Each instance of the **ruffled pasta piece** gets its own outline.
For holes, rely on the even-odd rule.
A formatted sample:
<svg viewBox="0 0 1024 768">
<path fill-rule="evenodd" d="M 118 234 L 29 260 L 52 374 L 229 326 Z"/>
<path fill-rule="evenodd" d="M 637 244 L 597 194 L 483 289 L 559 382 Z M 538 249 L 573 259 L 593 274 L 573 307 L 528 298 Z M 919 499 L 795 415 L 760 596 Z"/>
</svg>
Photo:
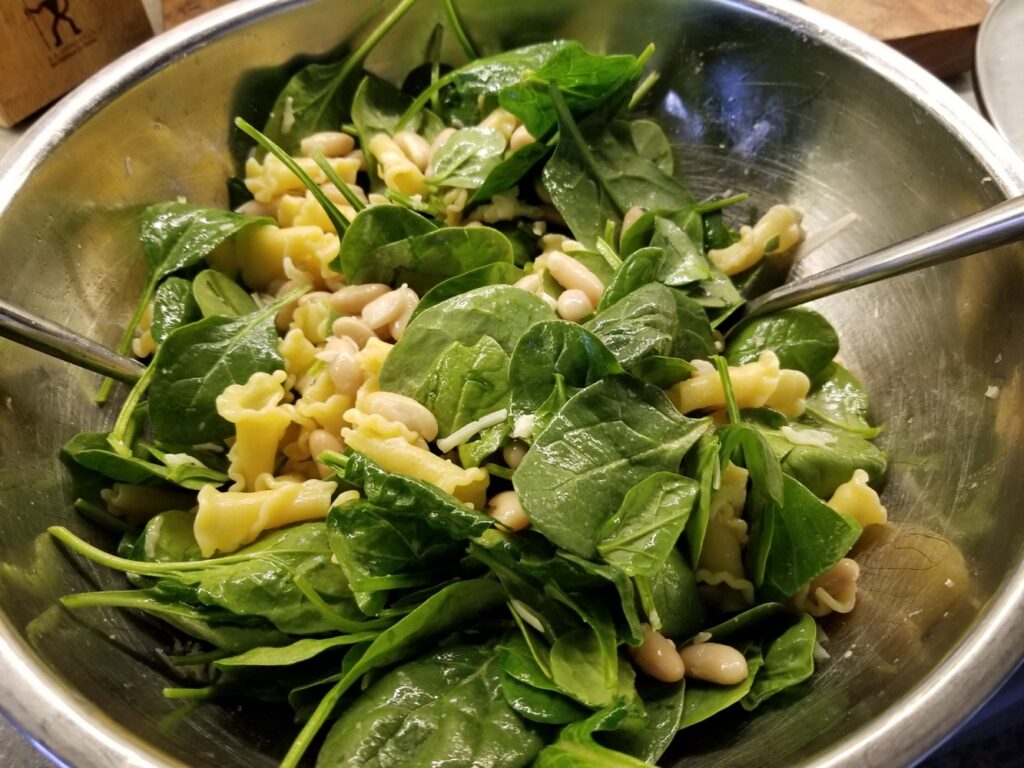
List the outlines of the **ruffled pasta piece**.
<svg viewBox="0 0 1024 768">
<path fill-rule="evenodd" d="M 335 225 L 319 202 L 313 197 L 311 192 L 307 191 L 306 196 L 301 201 L 294 214 L 292 226 L 316 226 L 325 231 L 337 233 Z M 356 211 L 351 206 L 343 204 L 337 204 L 337 208 L 346 219 L 350 221 L 355 217 Z"/>
<path fill-rule="evenodd" d="M 710 504 L 710 515 L 695 576 L 698 582 L 712 587 L 706 591 L 708 599 L 723 610 L 731 610 L 752 605 L 754 595 L 753 584 L 746 579 L 742 549 L 748 540 L 748 525 L 741 515 L 746 498 L 747 470 L 729 462 L 723 471 L 719 488 L 713 493 Z"/>
<path fill-rule="evenodd" d="M 292 385 L 305 375 L 316 361 L 317 347 L 310 342 L 301 329 L 293 327 L 278 344 L 278 350 L 284 360 L 288 380 Z"/>
<path fill-rule="evenodd" d="M 411 476 L 434 485 L 477 509 L 482 509 L 486 501 L 486 491 L 489 481 L 489 473 L 479 468 L 464 469 L 449 461 L 431 453 L 418 435 L 400 423 L 390 421 L 376 414 L 364 414 L 354 409 L 345 414 L 345 419 L 356 426 L 342 430 L 342 437 L 346 445 L 365 455 L 389 472 Z"/>
<path fill-rule="evenodd" d="M 310 300 L 301 299 L 292 316 L 291 328 L 300 330 L 311 343 L 318 346 L 325 343 L 330 332 L 330 325 L 332 312 L 328 294 L 324 294 L 321 299 L 319 294 Z"/>
<path fill-rule="evenodd" d="M 275 198 L 290 192 L 301 192 L 305 190 L 304 183 L 275 156 L 268 153 L 262 163 L 253 157 L 247 160 L 245 168 L 245 185 L 257 202 L 269 202 Z M 349 183 L 354 183 L 359 169 L 360 159 L 348 157 L 328 158 L 328 163 L 343 180 Z M 312 158 L 293 158 L 303 171 L 318 185 L 326 182 L 327 178 L 323 171 Z"/>
<path fill-rule="evenodd" d="M 780 378 L 778 384 L 765 403 L 769 407 L 779 411 L 791 418 L 797 418 L 803 414 L 806 409 L 806 398 L 809 392 L 811 384 L 809 379 L 803 372 L 789 369 L 780 369 Z"/>
<path fill-rule="evenodd" d="M 694 575 L 699 584 L 698 588 L 705 601 L 713 605 L 723 612 L 734 612 L 744 610 L 754 605 L 754 584 L 745 578 L 738 578 L 725 571 L 711 571 L 704 569 L 698 569 Z"/>
<path fill-rule="evenodd" d="M 881 503 L 877 492 L 868 485 L 869 475 L 862 469 L 856 469 L 850 480 L 839 486 L 827 503 L 835 511 L 852 518 L 863 528 L 874 525 L 879 525 L 887 523 L 887 508 Z"/>
<path fill-rule="evenodd" d="M 194 535 L 205 558 L 219 552 L 230 553 L 257 539 L 264 531 L 299 522 L 323 519 L 330 509 L 337 483 L 318 480 L 296 481 L 289 479 L 268 482 L 272 487 L 257 492 L 219 491 L 212 485 L 203 486 L 198 495 L 199 506 L 194 526 Z M 358 497 L 357 491 L 348 491 L 338 497 L 339 504 Z"/>
<path fill-rule="evenodd" d="M 287 394 L 283 386 L 287 376 L 286 372 L 278 370 L 272 374 L 254 373 L 245 384 L 228 386 L 216 400 L 217 411 L 225 419 L 235 425 L 235 440 L 228 453 L 230 463 L 228 474 L 234 482 L 232 491 L 254 490 L 258 476 L 273 473 L 279 444 L 292 420 L 294 411 L 292 406 L 281 404 Z"/>
<path fill-rule="evenodd" d="M 766 351 L 761 353 L 757 361 L 738 366 L 729 366 L 729 375 L 738 408 L 763 407 L 777 388 L 781 379 L 781 372 L 778 358 L 774 352 Z M 669 391 L 670 397 L 680 411 L 684 413 L 700 410 L 719 409 L 725 407 L 725 396 L 720 376 L 713 367 L 699 366 L 690 378 L 674 385 Z"/>
<path fill-rule="evenodd" d="M 491 111 L 479 124 L 478 127 L 483 128 L 489 128 L 497 131 L 508 141 L 521 123 L 520 119 L 500 106 Z"/>
<path fill-rule="evenodd" d="M 357 353 L 355 357 L 365 376 L 364 382 L 359 388 L 356 398 L 356 407 L 359 407 L 366 395 L 379 391 L 379 374 L 388 354 L 394 345 L 383 341 L 378 338 L 370 338 L 364 348 Z"/>
<path fill-rule="evenodd" d="M 273 282 L 286 280 L 285 258 L 290 259 L 294 268 L 309 276 L 318 287 L 323 287 L 322 277 L 330 262 L 337 256 L 340 245 L 337 235 L 312 226 L 282 228 L 274 225 L 248 227 L 242 230 L 237 237 L 236 249 L 244 281 L 252 289 L 266 292 Z"/>
<path fill-rule="evenodd" d="M 405 154 L 388 134 L 380 133 L 371 137 L 367 149 L 378 160 L 380 176 L 388 188 L 405 195 L 426 195 L 429 190 L 422 171 Z"/>
<path fill-rule="evenodd" d="M 858 582 L 860 569 L 856 561 L 850 558 L 842 558 L 830 569 L 800 589 L 792 599 L 793 606 L 798 610 L 806 612 L 816 617 L 822 617 L 832 613 L 846 614 L 852 611 L 856 604 Z"/>
<path fill-rule="evenodd" d="M 804 231 L 801 226 L 802 215 L 796 210 L 784 205 L 776 205 L 769 209 L 753 227 L 745 226 L 740 228 L 740 240 L 724 249 L 713 249 L 708 252 L 709 259 L 727 275 L 731 276 L 747 270 L 757 264 L 766 254 L 787 252 L 803 239 Z"/>
</svg>

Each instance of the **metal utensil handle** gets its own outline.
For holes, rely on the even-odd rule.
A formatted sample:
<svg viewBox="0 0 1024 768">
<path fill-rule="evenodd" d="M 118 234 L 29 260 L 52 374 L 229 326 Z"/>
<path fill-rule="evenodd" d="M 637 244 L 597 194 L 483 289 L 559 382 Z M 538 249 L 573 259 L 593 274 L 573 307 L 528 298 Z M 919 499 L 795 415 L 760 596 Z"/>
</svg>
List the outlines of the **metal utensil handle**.
<svg viewBox="0 0 1024 768">
<path fill-rule="evenodd" d="M 136 382 L 145 370 L 145 366 L 132 359 L 114 352 L 62 326 L 27 312 L 0 299 L 0 337 L 6 338 L 86 369 L 126 382 Z"/>
<path fill-rule="evenodd" d="M 749 302 L 744 317 L 748 318 L 773 312 L 874 282 L 1004 245 L 1024 238 L 1024 197 L 1016 197 L 962 219 L 856 259 L 776 288 Z"/>
</svg>

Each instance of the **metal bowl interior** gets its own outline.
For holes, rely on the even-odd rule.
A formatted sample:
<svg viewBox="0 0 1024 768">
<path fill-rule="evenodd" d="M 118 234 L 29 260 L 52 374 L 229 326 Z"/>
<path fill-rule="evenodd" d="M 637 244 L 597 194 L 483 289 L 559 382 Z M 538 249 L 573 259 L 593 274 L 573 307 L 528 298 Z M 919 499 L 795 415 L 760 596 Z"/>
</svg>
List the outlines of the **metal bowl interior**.
<svg viewBox="0 0 1024 768">
<path fill-rule="evenodd" d="M 893 468 L 883 498 L 897 524 L 864 551 L 861 604 L 849 618 L 830 622 L 829 659 L 803 698 L 748 718 L 725 716 L 684 741 L 663 764 L 750 766 L 800 763 L 877 766 L 912 763 L 984 700 L 1021 657 L 1024 528 L 1017 513 L 1024 494 L 1024 336 L 1024 250 L 1012 247 L 818 302 L 840 331 L 845 359 L 868 387 Z M 459 4 L 475 36 L 490 48 L 561 36 L 577 38 L 596 50 L 637 51 L 655 41 L 654 67 L 661 71 L 654 111 L 671 129 L 683 173 L 698 195 L 730 189 L 750 191 L 754 206 L 735 212 L 741 218 L 780 200 L 802 208 L 811 232 L 852 211 L 859 219 L 797 268 L 814 271 L 1024 192 L 1024 167 L 997 135 L 936 81 L 882 46 L 797 4 L 719 0 L 525 0 L 508 4 L 463 0 Z M 200 203 L 226 204 L 224 180 L 233 172 L 231 117 L 256 117 L 303 56 L 328 55 L 365 31 L 380 5 L 369 1 L 239 3 L 165 35 L 102 72 L 38 123 L 0 171 L 0 284 L 5 298 L 112 345 L 142 283 L 142 262 L 134 234 L 141 205 L 182 196 Z M 99 428 L 113 417 L 92 404 L 97 378 L 2 341 L 0 445 L 0 707 L 60 757 L 77 766 L 270 766 L 283 754 L 293 727 L 279 710 L 237 705 L 182 709 L 159 694 L 175 677 L 161 655 L 171 636 L 149 620 L 112 610 L 70 614 L 54 605 L 61 594 L 119 584 L 117 577 L 65 556 L 43 533 L 59 522 L 101 542 L 104 538 L 69 509 L 78 478 L 56 456 L 60 445 L 77 430 Z M 437 10 L 424 2 L 370 56 L 369 69 L 395 78 L 417 62 Z"/>
</svg>

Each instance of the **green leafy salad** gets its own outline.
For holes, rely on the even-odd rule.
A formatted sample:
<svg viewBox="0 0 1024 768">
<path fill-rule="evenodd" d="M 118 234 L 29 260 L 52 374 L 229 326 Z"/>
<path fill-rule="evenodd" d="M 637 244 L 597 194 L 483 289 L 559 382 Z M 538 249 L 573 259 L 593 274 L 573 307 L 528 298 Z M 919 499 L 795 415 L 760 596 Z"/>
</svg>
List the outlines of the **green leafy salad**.
<svg viewBox="0 0 1024 768">
<path fill-rule="evenodd" d="M 180 201 L 151 205 L 140 218 L 140 242 L 149 277 L 121 345 L 149 362 L 109 432 L 78 434 L 63 447 L 66 458 L 105 479 L 104 489 L 75 503 L 80 512 L 122 536 L 113 554 L 61 528 L 50 530 L 70 551 L 125 574 L 129 588 L 66 596 L 69 608 L 122 606 L 148 612 L 193 640 L 171 661 L 183 674 L 164 695 L 180 700 L 277 701 L 294 712 L 295 739 L 280 764 L 332 766 L 623 766 L 655 764 L 678 736 L 729 707 L 750 710 L 800 694 L 822 657 L 818 619 L 854 609 L 859 569 L 851 551 L 864 528 L 887 520 L 876 491 L 886 468 L 860 382 L 839 363 L 837 333 L 819 313 L 798 308 L 736 325 L 734 312 L 804 237 L 798 212 L 777 204 L 734 229 L 745 194 L 698 200 L 688 191 L 663 127 L 642 115 L 658 77 L 644 72 L 649 55 L 602 55 L 562 39 L 481 57 L 449 0 L 421 65 L 396 84 L 363 70 L 363 59 L 414 1 L 404 0 L 347 60 L 306 65 L 285 85 L 261 131 L 237 119 L 253 146 L 242 175 L 231 182 L 233 212 Z M 467 62 L 453 67 L 439 57 L 444 34 L 459 40 Z"/>
</svg>

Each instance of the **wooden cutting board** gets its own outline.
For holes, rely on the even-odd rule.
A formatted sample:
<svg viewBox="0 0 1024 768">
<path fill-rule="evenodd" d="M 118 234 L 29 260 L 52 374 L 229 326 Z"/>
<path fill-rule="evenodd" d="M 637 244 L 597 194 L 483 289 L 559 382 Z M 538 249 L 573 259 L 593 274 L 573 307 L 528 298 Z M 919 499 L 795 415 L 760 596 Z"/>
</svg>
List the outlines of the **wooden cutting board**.
<svg viewBox="0 0 1024 768">
<path fill-rule="evenodd" d="M 164 30 L 169 29 L 202 13 L 227 4 L 231 0 L 162 0 Z"/>
<path fill-rule="evenodd" d="M 989 0 L 805 0 L 806 4 L 836 17 L 888 43 L 938 76 L 947 77 L 966 71 L 972 66 L 978 27 L 989 7 Z"/>
</svg>

